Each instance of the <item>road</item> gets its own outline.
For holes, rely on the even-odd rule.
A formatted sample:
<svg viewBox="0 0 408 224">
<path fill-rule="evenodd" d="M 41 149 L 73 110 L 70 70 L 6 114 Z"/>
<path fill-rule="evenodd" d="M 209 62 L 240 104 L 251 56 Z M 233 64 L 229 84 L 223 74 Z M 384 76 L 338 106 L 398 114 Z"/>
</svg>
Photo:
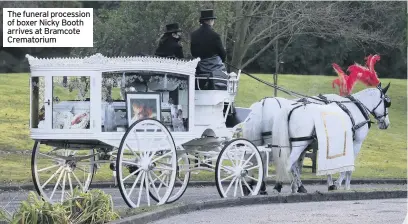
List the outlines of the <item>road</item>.
<svg viewBox="0 0 408 224">
<path fill-rule="evenodd" d="M 271 204 L 243 206 L 220 209 L 212 209 L 175 216 L 149 223 L 150 224 L 206 224 L 204 223 L 219 224 L 231 223 L 238 224 L 264 224 L 269 223 L 290 224 L 294 223 L 333 224 L 391 224 L 402 224 L 407 214 L 407 199 L 385 199 L 381 200 L 343 201 L 316 202 L 312 202 L 280 204 Z"/>
<path fill-rule="evenodd" d="M 179 199 L 179 202 L 186 202 L 184 203 L 195 202 L 201 200 L 219 199 L 220 197 L 217 190 L 215 186 L 211 187 L 189 187 L 186 191 L 184 195 Z M 0 206 L 11 212 L 15 210 L 19 205 L 21 201 L 27 199 L 28 191 L 13 191 L 11 192 L 0 192 Z M 351 185 L 352 189 L 395 189 L 406 190 L 407 185 L 383 184 L 365 184 L 363 185 Z M 119 189 L 115 188 L 105 188 L 104 191 L 112 196 L 113 201 L 116 208 L 125 208 L 127 207 L 122 198 L 120 194 Z M 321 192 L 327 192 L 327 188 L 326 185 L 305 185 L 306 189 L 310 192 L 320 191 Z M 273 186 L 269 185 L 267 188 L 269 195 L 278 194 L 273 190 Z M 290 186 L 285 186 L 282 190 L 283 193 L 290 192 Z"/>
</svg>

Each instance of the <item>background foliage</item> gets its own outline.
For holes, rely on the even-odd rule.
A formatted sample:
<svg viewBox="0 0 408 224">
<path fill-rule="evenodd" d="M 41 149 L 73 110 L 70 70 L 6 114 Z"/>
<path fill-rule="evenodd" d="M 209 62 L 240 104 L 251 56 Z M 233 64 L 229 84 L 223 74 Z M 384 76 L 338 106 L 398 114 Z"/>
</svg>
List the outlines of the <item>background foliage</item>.
<svg viewBox="0 0 408 224">
<path fill-rule="evenodd" d="M 345 68 L 355 62 L 363 64 L 365 55 L 377 53 L 381 55 L 381 60 L 376 67 L 379 77 L 406 78 L 407 68 L 407 4 L 401 1 L 397 2 L 354 2 L 310 2 L 246 1 L 242 2 L 202 1 L 183 1 L 101 2 L 79 1 L 59 2 L 0 2 L 0 7 L 94 7 L 94 48 L 4 48 L 0 47 L 0 73 L 28 72 L 28 63 L 24 57 L 26 53 L 42 57 L 67 56 L 84 56 L 98 52 L 110 56 L 128 56 L 140 54 L 152 55 L 167 23 L 178 22 L 183 30 L 183 45 L 186 57 L 190 57 L 190 33 L 199 26 L 198 20 L 200 8 L 214 8 L 217 18 L 215 29 L 221 35 L 228 53 L 228 62 L 239 67 L 243 66 L 246 70 L 259 73 L 275 73 L 275 41 L 278 40 L 278 60 L 284 62 L 279 73 L 312 75 L 335 74 L 330 64 L 334 62 Z"/>
</svg>

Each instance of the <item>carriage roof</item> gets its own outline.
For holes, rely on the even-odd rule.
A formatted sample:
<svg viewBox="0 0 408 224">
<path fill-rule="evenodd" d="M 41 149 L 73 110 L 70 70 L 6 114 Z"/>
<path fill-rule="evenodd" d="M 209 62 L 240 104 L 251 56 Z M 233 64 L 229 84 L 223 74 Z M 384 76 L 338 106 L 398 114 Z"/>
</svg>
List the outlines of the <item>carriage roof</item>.
<svg viewBox="0 0 408 224">
<path fill-rule="evenodd" d="M 145 71 L 168 72 L 187 75 L 194 75 L 196 66 L 200 59 L 198 58 L 191 60 L 185 60 L 165 58 L 153 56 L 143 56 L 121 57 L 106 57 L 99 53 L 90 56 L 84 57 L 47 58 L 38 58 L 27 54 L 26 57 L 29 63 L 31 72 L 52 71 L 97 71 L 101 72 L 118 71 Z"/>
</svg>

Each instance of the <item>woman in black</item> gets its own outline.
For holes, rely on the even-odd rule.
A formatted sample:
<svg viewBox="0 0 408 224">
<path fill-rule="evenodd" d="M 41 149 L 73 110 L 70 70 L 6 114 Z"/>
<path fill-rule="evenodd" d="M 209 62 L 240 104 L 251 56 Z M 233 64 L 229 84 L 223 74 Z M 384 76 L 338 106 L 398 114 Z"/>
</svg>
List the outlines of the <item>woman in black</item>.
<svg viewBox="0 0 408 224">
<path fill-rule="evenodd" d="M 178 23 L 172 23 L 174 24 L 170 24 L 166 25 L 166 31 L 160 39 L 158 48 L 156 50 L 155 55 L 158 56 L 163 57 L 180 58 L 184 58 L 182 47 L 180 43 L 181 37 L 181 30 Z"/>
</svg>

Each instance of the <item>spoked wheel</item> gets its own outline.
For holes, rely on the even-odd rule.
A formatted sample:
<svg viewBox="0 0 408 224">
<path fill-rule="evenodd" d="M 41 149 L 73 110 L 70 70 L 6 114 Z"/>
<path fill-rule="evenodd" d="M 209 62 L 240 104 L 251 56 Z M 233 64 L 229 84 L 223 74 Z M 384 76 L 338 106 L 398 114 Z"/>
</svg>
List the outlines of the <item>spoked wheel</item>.
<svg viewBox="0 0 408 224">
<path fill-rule="evenodd" d="M 216 186 L 219 193 L 222 198 L 229 197 L 233 197 L 251 195 L 258 195 L 261 187 L 264 174 L 263 164 L 261 155 L 256 146 L 249 141 L 244 139 L 234 139 L 225 145 L 218 156 L 215 173 Z"/>
<path fill-rule="evenodd" d="M 169 131 L 162 123 L 154 119 L 142 119 L 132 124 L 123 137 L 119 149 L 116 164 L 116 173 L 117 180 L 121 194 L 128 206 L 134 208 L 146 203 L 150 207 L 150 190 L 157 199 L 159 205 L 166 203 L 171 195 L 176 180 L 177 160 L 176 149 L 174 140 Z"/>
<path fill-rule="evenodd" d="M 187 188 L 190 178 L 191 173 L 190 170 L 190 161 L 187 154 L 186 153 L 182 155 L 182 156 L 178 158 L 177 169 L 176 180 L 174 188 L 170 197 L 167 202 L 167 204 L 172 203 L 178 200 L 185 192 Z M 159 202 L 159 201 L 155 195 L 155 193 L 150 190 L 150 195 L 155 202 Z M 163 178 L 168 178 L 168 174 Z"/>
<path fill-rule="evenodd" d="M 36 141 L 33 148 L 31 163 L 32 176 L 35 188 L 38 194 L 46 201 L 50 203 L 62 202 L 73 194 L 73 190 L 77 187 L 84 192 L 88 190 L 95 172 L 95 155 L 93 149 L 87 150 L 73 150 L 61 148 L 51 147 L 40 143 L 40 141 Z"/>
</svg>

